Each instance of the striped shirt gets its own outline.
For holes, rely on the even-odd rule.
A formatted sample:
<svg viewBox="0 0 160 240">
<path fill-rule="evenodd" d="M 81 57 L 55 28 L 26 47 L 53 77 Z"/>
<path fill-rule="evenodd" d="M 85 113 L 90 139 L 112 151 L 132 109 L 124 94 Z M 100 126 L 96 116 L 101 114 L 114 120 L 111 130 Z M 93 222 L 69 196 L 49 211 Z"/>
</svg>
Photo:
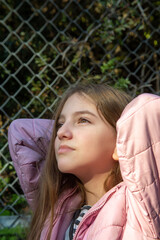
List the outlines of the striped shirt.
<svg viewBox="0 0 160 240">
<path fill-rule="evenodd" d="M 77 229 L 79 224 L 84 216 L 91 207 L 92 206 L 84 205 L 81 209 L 77 210 L 74 215 L 70 225 L 69 226 L 66 232 L 64 240 L 72 240 Z"/>
</svg>

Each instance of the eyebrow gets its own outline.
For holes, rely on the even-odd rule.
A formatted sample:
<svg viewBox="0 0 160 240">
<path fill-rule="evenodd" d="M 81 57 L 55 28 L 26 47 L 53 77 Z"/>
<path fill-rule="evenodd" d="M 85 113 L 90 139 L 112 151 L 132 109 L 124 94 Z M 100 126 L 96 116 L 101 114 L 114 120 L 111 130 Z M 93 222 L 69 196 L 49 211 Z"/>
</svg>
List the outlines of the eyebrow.
<svg viewBox="0 0 160 240">
<path fill-rule="evenodd" d="M 93 113 L 87 110 L 82 110 L 84 111 L 78 111 L 74 112 L 74 114 L 72 115 L 78 116 L 76 115 L 81 115 L 86 114 L 90 115 L 96 118 L 98 117 Z M 59 119 L 62 118 L 66 117 L 62 114 L 62 115 L 59 116 Z"/>
</svg>

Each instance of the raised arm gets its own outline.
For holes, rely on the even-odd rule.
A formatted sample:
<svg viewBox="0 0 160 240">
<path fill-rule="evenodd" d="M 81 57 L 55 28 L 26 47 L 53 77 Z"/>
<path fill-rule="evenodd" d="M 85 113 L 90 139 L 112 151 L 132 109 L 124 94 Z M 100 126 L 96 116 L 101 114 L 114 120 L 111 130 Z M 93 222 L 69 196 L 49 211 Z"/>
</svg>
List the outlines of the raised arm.
<svg viewBox="0 0 160 240">
<path fill-rule="evenodd" d="M 21 187 L 23 191 L 28 202 L 33 209 L 34 207 L 34 200 L 37 189 L 38 182 L 41 171 L 45 158 L 50 139 L 53 126 L 53 120 L 37 119 L 17 119 L 12 122 L 9 128 L 8 133 L 8 138 L 10 154 L 20 182 Z"/>
<path fill-rule="evenodd" d="M 156 239 L 160 239 L 160 97 L 152 94 L 142 94 L 133 100 L 125 109 L 120 119 L 117 124 L 117 130 L 118 134 L 117 139 L 117 152 L 118 152 L 121 170 L 124 182 L 127 186 L 127 199 L 130 211 L 128 213 L 127 217 L 131 227 L 143 233 L 145 236 Z"/>
</svg>

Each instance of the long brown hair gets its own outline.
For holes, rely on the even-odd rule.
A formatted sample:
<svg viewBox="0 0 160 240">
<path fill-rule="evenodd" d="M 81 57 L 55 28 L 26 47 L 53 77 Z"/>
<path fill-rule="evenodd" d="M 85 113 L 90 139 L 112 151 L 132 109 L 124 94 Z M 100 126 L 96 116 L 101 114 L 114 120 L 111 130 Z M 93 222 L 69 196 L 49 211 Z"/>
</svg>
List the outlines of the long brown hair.
<svg viewBox="0 0 160 240">
<path fill-rule="evenodd" d="M 50 225 L 48 234 L 47 239 L 49 240 L 53 226 L 53 222 L 55 218 L 54 213 L 54 208 L 55 204 L 59 198 L 60 194 L 65 190 L 71 188 L 77 187 L 77 190 L 81 195 L 82 200 L 81 205 L 85 204 L 85 190 L 83 185 L 79 179 L 75 176 L 71 174 L 67 174 L 61 173 L 58 169 L 55 154 L 54 147 L 54 143 L 57 132 L 57 122 L 63 107 L 68 98 L 75 93 L 83 95 L 87 95 L 94 100 L 95 104 L 100 115 L 116 130 L 116 123 L 120 116 L 124 108 L 129 102 L 132 98 L 124 92 L 111 87 L 106 84 L 89 84 L 87 85 L 80 85 L 72 86 L 65 94 L 61 100 L 57 109 L 56 113 L 54 117 L 55 121 L 53 131 L 47 156 L 45 161 L 45 165 L 42 173 L 37 196 L 36 205 L 31 225 L 30 233 L 29 234 L 28 239 L 36 240 L 40 240 L 40 235 L 43 228 L 44 223 L 50 213 Z M 108 177 L 105 182 L 105 190 L 107 191 L 122 181 L 118 162 L 116 162 L 114 168 L 110 171 L 110 175 Z"/>
</svg>

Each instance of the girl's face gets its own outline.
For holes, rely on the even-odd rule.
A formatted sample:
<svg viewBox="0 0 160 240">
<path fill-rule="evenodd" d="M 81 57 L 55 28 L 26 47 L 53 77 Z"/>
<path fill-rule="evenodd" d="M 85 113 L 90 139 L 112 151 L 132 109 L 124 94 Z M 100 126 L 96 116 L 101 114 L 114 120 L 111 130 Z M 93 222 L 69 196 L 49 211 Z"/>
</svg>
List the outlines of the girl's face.
<svg viewBox="0 0 160 240">
<path fill-rule="evenodd" d="M 58 121 L 58 126 L 57 135 L 55 141 L 55 152 L 59 170 L 64 173 L 69 173 L 73 174 L 79 178 L 83 183 L 91 179 L 98 174 L 103 174 L 108 172 L 113 166 L 113 160 L 112 156 L 116 143 L 116 133 L 112 126 L 107 122 L 101 118 L 96 108 L 95 104 L 91 98 L 87 96 L 82 96 L 76 93 L 70 96 L 64 105 Z"/>
</svg>

